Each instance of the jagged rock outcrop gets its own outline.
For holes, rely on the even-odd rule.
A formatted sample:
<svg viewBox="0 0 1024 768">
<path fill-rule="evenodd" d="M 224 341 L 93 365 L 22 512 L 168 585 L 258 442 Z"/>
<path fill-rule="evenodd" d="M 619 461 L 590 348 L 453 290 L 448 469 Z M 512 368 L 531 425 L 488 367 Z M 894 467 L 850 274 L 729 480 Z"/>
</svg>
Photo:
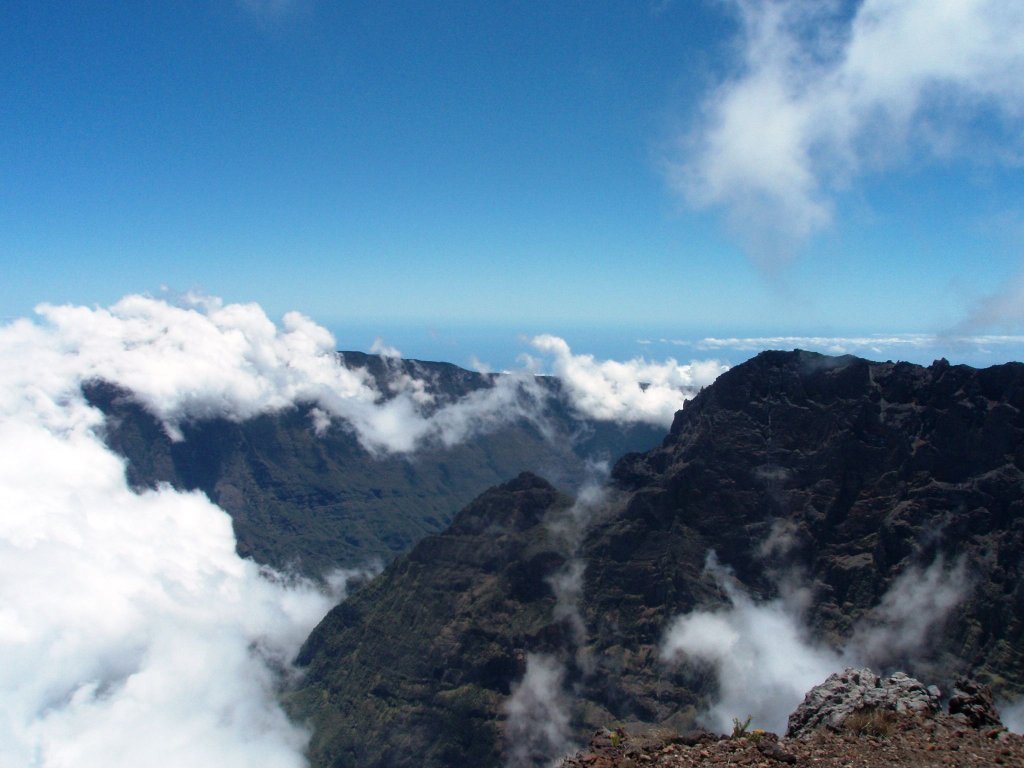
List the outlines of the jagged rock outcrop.
<svg viewBox="0 0 1024 768">
<path fill-rule="evenodd" d="M 980 684 L 973 680 L 960 678 L 954 683 L 953 694 L 948 703 L 948 708 L 950 715 L 961 719 L 970 726 L 976 728 L 1002 727 L 1002 721 L 996 708 L 990 686 Z"/>
<path fill-rule="evenodd" d="M 824 727 L 840 730 L 849 717 L 860 713 L 888 711 L 900 716 L 923 717 L 933 715 L 941 710 L 941 693 L 937 687 L 925 685 L 901 671 L 887 677 L 878 676 L 869 669 L 848 668 L 842 672 L 831 675 L 827 680 L 811 689 L 800 705 L 789 717 L 786 737 L 799 737 Z"/>
<path fill-rule="evenodd" d="M 587 748 L 560 761 L 559 768 L 618 768 L 645 765 L 667 768 L 712 768 L 741 765 L 812 765 L 827 768 L 879 768 L 957 765 L 963 768 L 987 768 L 993 765 L 1024 765 L 1024 736 L 1009 733 L 1002 727 L 986 687 L 965 679 L 959 681 L 950 705 L 951 715 L 940 712 L 938 691 L 900 672 L 883 679 L 868 669 L 849 668 L 808 691 L 802 704 L 791 714 L 789 731 L 782 739 L 772 732 L 738 730 L 730 736 L 699 732 L 683 735 L 648 732 L 637 734 L 621 729 L 596 732 Z"/>
<path fill-rule="evenodd" d="M 798 580 L 807 599 L 804 617 L 812 641 L 836 647 L 850 643 L 861 629 L 894 626 L 899 631 L 864 647 L 867 660 L 948 686 L 959 675 L 968 674 L 1011 698 L 1024 692 L 1024 364 L 977 370 L 940 361 L 928 367 L 795 352 L 765 352 L 726 373 L 681 410 L 662 446 L 624 457 L 613 470 L 614 502 L 604 506 L 571 547 L 548 534 L 547 511 L 526 531 L 479 523 L 473 544 L 475 577 L 432 561 L 424 552 L 455 547 L 465 534 L 460 526 L 426 542 L 429 548 L 398 560 L 377 583 L 343 606 L 312 634 L 302 659 L 310 668 L 293 711 L 314 723 L 314 765 L 389 766 L 387 759 L 362 759 L 365 729 L 375 727 L 360 702 L 369 690 L 375 702 L 372 717 L 391 726 L 377 735 L 389 741 L 390 755 L 437 701 L 443 701 L 476 663 L 445 656 L 456 669 L 448 676 L 422 665 L 410 668 L 390 654 L 376 660 L 374 622 L 396 614 L 403 653 L 415 659 L 433 658 L 438 637 L 475 644 L 483 626 L 487 657 L 517 661 L 489 667 L 488 690 L 459 711 L 478 725 L 471 755 L 455 736 L 459 720 L 453 716 L 429 721 L 443 750 L 417 754 L 420 766 L 500 765 L 504 706 L 529 653 L 541 652 L 563 663 L 562 689 L 572 704 L 566 718 L 578 742 L 601 726 L 624 725 L 631 733 L 655 726 L 685 731 L 717 693 L 714 673 L 699 665 L 668 666 L 660 653 L 667 628 L 675 616 L 728 603 L 720 582 L 704 568 L 709 550 L 731 569 L 735 584 L 755 601 L 777 597 L 784 584 Z M 420 623 L 411 609 L 427 596 L 444 595 L 445 605 L 458 605 L 458 621 Z M 552 586 L 576 562 L 577 583 L 557 600 Z M 374 683 L 396 675 L 404 682 L 401 698 L 390 683 L 374 693 Z M 496 545 L 525 535 L 534 545 L 507 548 Z M 497 496 L 485 514 L 504 519 Z M 510 590 L 504 599 L 490 588 Z"/>
</svg>

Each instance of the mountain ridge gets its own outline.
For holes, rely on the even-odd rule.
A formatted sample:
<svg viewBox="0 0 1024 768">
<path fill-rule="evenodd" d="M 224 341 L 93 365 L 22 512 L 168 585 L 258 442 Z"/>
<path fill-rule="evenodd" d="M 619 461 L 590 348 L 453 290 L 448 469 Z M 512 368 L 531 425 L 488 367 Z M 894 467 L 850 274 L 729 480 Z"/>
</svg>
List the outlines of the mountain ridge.
<svg viewBox="0 0 1024 768">
<path fill-rule="evenodd" d="M 793 579 L 810 598 L 803 620 L 814 642 L 837 650 L 893 627 L 914 642 L 869 651 L 886 657 L 880 666 L 904 668 L 935 680 L 970 672 L 1005 695 L 1024 693 L 1024 386 L 1024 364 L 1009 364 L 980 371 L 939 361 L 926 367 L 798 352 L 765 352 L 722 375 L 681 409 L 661 447 L 624 456 L 612 470 L 611 499 L 573 542 L 556 534 L 568 504 L 554 499 L 526 530 L 503 531 L 506 547 L 478 567 L 490 577 L 490 591 L 449 569 L 426 567 L 425 549 L 459 533 L 433 536 L 393 565 L 375 588 L 355 595 L 312 634 L 301 657 L 310 671 L 290 700 L 293 713 L 314 723 L 313 765 L 458 765 L 462 759 L 497 766 L 509 753 L 510 701 L 529 678 L 530 659 L 551 658 L 561 672 L 548 693 L 565 698 L 566 740 L 579 739 L 596 727 L 614 724 L 684 728 L 719 695 L 719 681 L 708 663 L 670 664 L 662 650 L 674 618 L 705 610 L 727 611 L 736 594 L 750 594 L 749 602 L 777 600 Z M 449 660 L 448 678 L 410 671 L 405 677 L 374 663 L 358 643 L 346 641 L 324 656 L 316 650 L 335 629 L 352 640 L 371 614 L 377 640 L 400 639 L 415 657 L 443 634 L 489 625 L 486 653 L 466 649 Z M 933 590 L 948 589 L 953 601 L 917 634 L 884 612 L 886 598 L 914 578 Z M 468 745 L 453 721 L 434 722 L 423 732 L 407 714 L 440 695 L 462 700 L 480 726 Z M 374 702 L 389 725 L 373 748 L 392 762 L 378 760 L 323 724 L 344 721 L 349 732 L 370 734 L 358 711 L 362 697 Z M 429 616 L 430 632 L 420 633 L 399 606 L 403 599 L 430 613 L 419 596 L 438 592 L 477 600 L 455 621 L 442 610 Z M 529 561 L 547 568 L 526 568 L 511 554 L 526 546 L 547 554 Z M 503 659 L 504 680 L 476 675 L 494 657 Z M 577 586 L 558 595 L 555 582 L 571 575 L 571 562 L 579 562 Z M 354 668 L 378 681 L 367 690 L 345 682 Z M 728 580 L 707 568 L 711 551 L 728 570 Z M 502 589 L 518 574 L 516 599 L 505 603 Z M 557 755 L 542 744 L 532 754 L 538 764 Z M 504 623 L 529 626 L 529 633 L 493 631 Z M 497 488 L 490 497 L 495 506 L 510 490 Z M 497 545 L 480 539 L 477 552 Z"/>
<path fill-rule="evenodd" d="M 508 419 L 468 443 L 428 445 L 410 454 L 370 454 L 346 426 L 337 422 L 318 434 L 313 405 L 301 405 L 239 421 L 223 418 L 194 419 L 181 425 L 183 440 L 176 441 L 131 393 L 97 379 L 84 387 L 87 400 L 105 414 L 104 441 L 125 459 L 129 483 L 138 490 L 166 483 L 183 490 L 200 490 L 231 515 L 239 554 L 272 566 L 316 577 L 338 567 L 361 568 L 374 561 L 387 562 L 426 535 L 443 530 L 455 513 L 482 491 L 527 469 L 543 473 L 563 490 L 572 491 L 588 478 L 590 460 L 613 459 L 623 452 L 657 444 L 665 430 L 645 424 L 626 425 L 585 418 L 574 412 L 557 379 L 542 377 L 536 380 L 544 399 L 531 418 Z M 426 413 L 493 386 L 500 374 L 481 374 L 454 365 L 343 351 L 338 356 L 348 367 L 365 370 L 383 398 L 395 397 L 396 388 L 414 382 L 423 389 Z"/>
</svg>

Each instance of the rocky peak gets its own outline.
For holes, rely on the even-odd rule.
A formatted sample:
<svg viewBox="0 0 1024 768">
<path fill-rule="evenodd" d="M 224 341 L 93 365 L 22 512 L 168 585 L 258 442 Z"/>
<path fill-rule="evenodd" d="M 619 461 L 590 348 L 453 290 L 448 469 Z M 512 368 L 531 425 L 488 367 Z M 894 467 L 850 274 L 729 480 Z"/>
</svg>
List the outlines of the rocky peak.
<svg viewBox="0 0 1024 768">
<path fill-rule="evenodd" d="M 1001 720 L 995 706 L 991 688 L 976 681 L 960 677 L 955 683 L 953 693 L 948 705 L 950 715 L 962 719 L 973 728 L 1002 727 Z"/>
<path fill-rule="evenodd" d="M 717 735 L 701 730 L 685 733 L 631 732 L 623 728 L 595 732 L 587 749 L 563 760 L 559 768 L 621 768 L 625 766 L 652 765 L 664 768 L 712 768 L 740 765 L 810 765 L 836 767 L 855 765 L 867 768 L 955 765 L 965 768 L 986 768 L 993 765 L 1024 765 L 1024 737 L 1007 732 L 1000 722 L 987 687 L 966 679 L 958 680 L 949 703 L 950 714 L 941 713 L 939 692 L 900 672 L 884 678 L 867 669 L 848 668 L 813 688 L 790 718 L 789 732 L 783 737 L 760 730 L 750 730 L 737 720 L 732 735 Z"/>
<path fill-rule="evenodd" d="M 559 492 L 546 480 L 530 472 L 522 472 L 515 478 L 485 492 L 455 517 L 448 531 L 455 535 L 488 532 L 496 534 L 503 532 L 523 532 L 540 523 L 547 511 L 559 496 Z"/>
<path fill-rule="evenodd" d="M 842 672 L 835 673 L 807 693 L 803 701 L 789 717 L 787 737 L 798 737 L 823 727 L 839 730 L 852 715 L 865 712 L 889 711 L 901 716 L 928 716 L 937 713 L 941 707 L 941 691 L 935 686 L 926 686 L 903 672 L 898 672 L 888 677 L 880 677 L 868 669 L 848 668 Z"/>
</svg>

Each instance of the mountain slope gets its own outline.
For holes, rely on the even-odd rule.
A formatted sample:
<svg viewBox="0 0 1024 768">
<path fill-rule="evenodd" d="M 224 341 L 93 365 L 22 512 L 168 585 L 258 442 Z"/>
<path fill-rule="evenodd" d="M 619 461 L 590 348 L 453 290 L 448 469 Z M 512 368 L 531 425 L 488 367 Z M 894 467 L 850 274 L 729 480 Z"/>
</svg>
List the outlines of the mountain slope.
<svg viewBox="0 0 1024 768">
<path fill-rule="evenodd" d="M 500 731 L 494 718 L 525 662 L 521 649 L 547 643 L 554 600 L 546 578 L 565 560 L 542 521 L 552 510 L 568 508 L 569 501 L 541 478 L 527 474 L 486 492 L 460 513 L 443 535 L 427 537 L 383 574 L 329 614 L 302 650 L 298 663 L 308 665 L 307 678 L 319 682 L 294 696 L 291 706 L 316 720 L 317 728 L 311 748 L 319 764 L 334 766 L 495 764 L 499 760 Z"/>
<path fill-rule="evenodd" d="M 626 425 L 582 419 L 573 412 L 554 378 L 538 381 L 548 394 L 535 420 L 521 419 L 502 424 L 468 442 L 447 446 L 433 443 L 407 455 L 370 455 L 346 427 L 337 423 L 322 434 L 315 433 L 310 407 L 297 407 L 238 423 L 221 417 L 182 424 L 183 440 L 173 443 L 161 426 L 129 393 L 97 381 L 86 387 L 87 398 L 107 415 L 105 440 L 126 459 L 128 479 L 135 487 L 152 487 L 164 481 L 182 489 L 200 489 L 232 516 L 239 553 L 278 567 L 291 567 L 314 577 L 339 566 L 358 567 L 377 559 L 385 563 L 427 534 L 441 531 L 460 508 L 483 490 L 527 470 L 539 472 L 563 489 L 573 491 L 586 476 L 588 460 L 611 460 L 628 451 L 646 448 L 659 442 L 665 431 L 649 425 Z M 348 366 L 367 370 L 386 397 L 391 383 L 403 375 L 424 382 L 437 407 L 491 386 L 494 377 L 461 369 L 457 366 L 345 352 L 342 357 Z"/>
<path fill-rule="evenodd" d="M 716 694 L 716 677 L 705 664 L 667 665 L 659 651 L 674 618 L 701 608 L 728 605 L 722 574 L 706 569 L 709 551 L 732 570 L 732 588 L 764 601 L 799 585 L 810 600 L 804 618 L 814 639 L 822 645 L 856 647 L 882 667 L 904 668 L 938 682 L 967 671 L 1006 695 L 1024 692 L 1024 368 L 1012 363 L 980 371 L 939 361 L 930 367 L 769 351 L 723 375 L 680 411 L 663 446 L 619 461 L 609 499 L 589 512 L 582 534 L 566 536 L 567 505 L 548 487 L 534 499 L 545 508 L 514 529 L 502 523 L 516 507 L 515 488 L 498 489 L 463 513 L 475 521 L 471 575 L 432 555 L 466 540 L 461 520 L 394 563 L 380 580 L 335 610 L 311 636 L 301 657 L 309 673 L 292 700 L 294 713 L 310 719 L 316 729 L 311 753 L 316 766 L 499 764 L 525 732 L 508 722 L 510 695 L 527 673 L 532 653 L 555 661 L 563 675 L 549 684 L 548 697 L 565 696 L 569 730 L 578 740 L 594 727 L 616 723 L 686 726 Z M 466 694 L 464 713 L 475 725 L 467 742 L 460 717 L 418 723 L 446 697 Z M 950 595 L 927 623 L 911 603 L 930 592 Z M 540 745 L 518 764 L 541 763 L 567 744 Z M 403 660 L 375 658 L 380 639 L 401 644 Z M 458 650 L 430 669 L 439 636 Z M 486 653 L 461 649 L 483 630 Z M 574 563 L 580 578 L 574 590 L 563 588 Z M 904 596 L 905 616 L 885 601 Z M 428 608 L 434 595 L 445 596 L 437 609 Z"/>
</svg>

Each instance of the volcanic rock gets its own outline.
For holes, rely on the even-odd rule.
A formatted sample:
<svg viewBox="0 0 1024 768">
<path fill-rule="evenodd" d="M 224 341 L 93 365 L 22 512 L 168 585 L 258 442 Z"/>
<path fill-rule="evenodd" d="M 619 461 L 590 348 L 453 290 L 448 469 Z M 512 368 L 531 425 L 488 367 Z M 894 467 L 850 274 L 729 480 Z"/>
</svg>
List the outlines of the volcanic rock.
<svg viewBox="0 0 1024 768">
<path fill-rule="evenodd" d="M 970 726 L 976 728 L 996 727 L 1001 729 L 1002 723 L 994 702 L 990 686 L 980 684 L 975 681 L 963 678 L 959 678 L 954 685 L 953 694 L 948 703 L 949 713 L 954 716 L 961 718 Z"/>
<path fill-rule="evenodd" d="M 785 584 L 798 581 L 806 598 L 803 617 L 810 642 L 837 648 L 853 641 L 862 627 L 884 628 L 895 621 L 914 641 L 877 643 L 864 652 L 886 675 L 898 669 L 946 688 L 961 674 L 992 685 L 996 695 L 1012 699 L 1024 692 L 1024 364 L 1010 364 L 979 370 L 940 361 L 929 367 L 796 352 L 766 352 L 728 371 L 683 408 L 660 448 L 626 456 L 615 466 L 609 501 L 589 514 L 574 542 L 553 534 L 569 503 L 552 491 L 533 491 L 532 513 L 516 512 L 523 492 L 507 489 L 483 497 L 449 529 L 396 560 L 381 578 L 334 611 L 311 636 L 300 659 L 308 668 L 291 710 L 314 725 L 312 756 L 314 766 L 497 766 L 503 762 L 508 700 L 532 652 L 562 663 L 561 694 L 570 708 L 562 714 L 576 744 L 604 726 L 639 734 L 655 729 L 688 730 L 719 694 L 714 671 L 699 664 L 667 665 L 661 653 L 667 629 L 681 614 L 727 607 L 730 599 L 719 578 L 704 568 L 710 551 L 730 570 L 730 588 L 757 602 L 778 598 Z M 909 603 L 942 593 L 949 598 L 926 617 Z M 910 574 L 938 574 L 934 580 L 891 598 Z M 554 593 L 566 574 L 576 574 L 574 589 Z M 915 690 L 922 705 L 932 706 L 932 693 Z"/>
<path fill-rule="evenodd" d="M 809 690 L 800 706 L 789 716 L 787 737 L 799 737 L 825 726 L 839 731 L 851 715 L 867 712 L 889 711 L 901 716 L 923 717 L 935 714 L 941 709 L 941 692 L 934 686 L 926 687 L 919 681 L 901 672 L 883 678 L 866 669 L 848 668 L 842 672 L 833 674 L 825 681 Z"/>
</svg>

